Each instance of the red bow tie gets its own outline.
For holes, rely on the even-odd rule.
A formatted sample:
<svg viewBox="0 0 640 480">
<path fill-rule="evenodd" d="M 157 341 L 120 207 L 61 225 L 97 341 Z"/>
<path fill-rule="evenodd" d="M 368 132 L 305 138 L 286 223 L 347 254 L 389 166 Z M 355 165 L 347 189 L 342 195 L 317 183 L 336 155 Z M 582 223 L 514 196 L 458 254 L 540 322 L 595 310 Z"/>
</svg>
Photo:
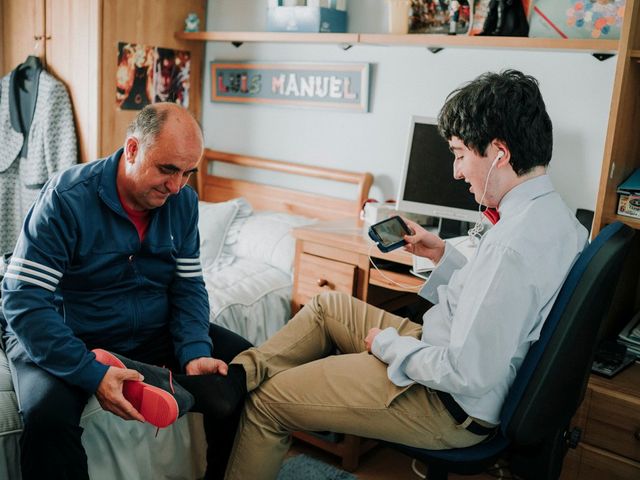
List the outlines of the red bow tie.
<svg viewBox="0 0 640 480">
<path fill-rule="evenodd" d="M 500 215 L 497 209 L 493 208 L 486 208 L 483 212 L 483 213 L 494 226 L 499 220 L 500 219 Z"/>
</svg>

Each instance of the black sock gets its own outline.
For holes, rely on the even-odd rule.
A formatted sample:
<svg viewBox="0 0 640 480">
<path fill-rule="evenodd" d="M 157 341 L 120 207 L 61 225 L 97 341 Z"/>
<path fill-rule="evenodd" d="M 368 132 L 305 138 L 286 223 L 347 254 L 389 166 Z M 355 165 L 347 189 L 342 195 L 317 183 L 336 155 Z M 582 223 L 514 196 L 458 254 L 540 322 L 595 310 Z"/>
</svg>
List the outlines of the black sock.
<svg viewBox="0 0 640 480">
<path fill-rule="evenodd" d="M 195 403 L 191 410 L 216 418 L 225 418 L 231 415 L 247 393 L 246 386 L 246 374 L 242 365 L 234 364 L 229 365 L 228 375 L 224 376 L 214 374 L 204 375 L 175 375 L 175 380 L 195 397 Z"/>
</svg>

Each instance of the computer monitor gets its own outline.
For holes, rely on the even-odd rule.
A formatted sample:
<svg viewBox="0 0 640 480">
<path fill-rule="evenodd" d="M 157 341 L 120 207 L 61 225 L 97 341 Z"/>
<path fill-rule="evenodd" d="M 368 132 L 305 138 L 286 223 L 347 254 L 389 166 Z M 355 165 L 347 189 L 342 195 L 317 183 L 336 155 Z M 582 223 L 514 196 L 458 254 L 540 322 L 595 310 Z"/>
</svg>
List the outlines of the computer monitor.
<svg viewBox="0 0 640 480">
<path fill-rule="evenodd" d="M 413 116 L 411 120 L 408 138 L 408 143 L 397 200 L 397 208 L 403 211 L 447 219 L 471 222 L 478 220 L 478 205 L 469 189 L 469 185 L 462 181 L 453 178 L 453 155 L 446 140 L 439 134 L 436 119 L 427 117 Z"/>
</svg>

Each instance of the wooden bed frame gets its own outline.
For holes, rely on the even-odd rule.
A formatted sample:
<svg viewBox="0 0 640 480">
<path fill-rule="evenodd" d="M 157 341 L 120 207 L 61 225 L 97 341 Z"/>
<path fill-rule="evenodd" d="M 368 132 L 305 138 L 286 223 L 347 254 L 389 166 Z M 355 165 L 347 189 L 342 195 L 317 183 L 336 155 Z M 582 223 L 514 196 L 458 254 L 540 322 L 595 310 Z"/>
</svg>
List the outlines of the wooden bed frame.
<svg viewBox="0 0 640 480">
<path fill-rule="evenodd" d="M 322 220 L 331 220 L 347 217 L 357 217 L 367 198 L 373 179 L 371 173 L 360 173 L 343 170 L 311 166 L 205 149 L 199 168 L 197 179 L 197 189 L 201 200 L 212 202 L 219 202 L 241 197 L 246 198 L 255 210 L 263 210 L 276 211 L 305 216 Z M 307 177 L 357 185 L 356 198 L 346 199 L 285 188 L 272 186 L 245 180 L 234 179 L 208 174 L 210 162 L 222 162 L 238 166 L 279 172 L 303 177 Z"/>
<path fill-rule="evenodd" d="M 368 196 L 373 179 L 371 173 L 359 173 L 343 170 L 310 166 L 206 149 L 199 166 L 197 178 L 197 189 L 201 200 L 212 202 L 221 202 L 240 197 L 247 199 L 255 210 L 275 211 L 305 216 L 322 220 L 333 220 L 346 217 L 357 218 Z M 302 177 L 298 184 L 304 187 L 304 178 L 315 178 L 356 185 L 356 197 L 352 199 L 343 199 L 325 195 L 309 193 L 299 190 L 271 186 L 255 182 L 230 178 L 208 174 L 210 162 L 222 162 L 238 166 L 279 172 Z M 352 435 L 345 435 L 341 441 L 332 442 L 305 432 L 294 432 L 293 436 L 342 458 L 342 467 L 351 472 L 357 468 L 360 456 L 377 444 L 377 442 Z"/>
</svg>

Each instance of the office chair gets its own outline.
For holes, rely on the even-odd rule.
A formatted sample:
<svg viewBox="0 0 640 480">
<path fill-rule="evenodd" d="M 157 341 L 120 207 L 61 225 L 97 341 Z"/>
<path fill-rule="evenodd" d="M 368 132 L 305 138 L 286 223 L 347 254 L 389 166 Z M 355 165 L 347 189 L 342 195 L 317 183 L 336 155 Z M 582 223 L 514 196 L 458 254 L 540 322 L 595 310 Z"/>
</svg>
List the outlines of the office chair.
<svg viewBox="0 0 640 480">
<path fill-rule="evenodd" d="M 396 444 L 389 445 L 426 464 L 429 480 L 445 480 L 449 472 L 468 475 L 481 473 L 502 455 L 508 459 L 511 472 L 527 480 L 557 479 L 560 473 L 564 456 L 569 447 L 576 448 L 581 433 L 579 429 L 570 430 L 570 422 L 584 397 L 601 322 L 606 315 L 612 299 L 624 258 L 630 247 L 635 230 L 617 221 L 603 229 L 578 257 L 562 287 L 537 341 L 530 348 L 507 396 L 500 415 L 501 422 L 494 436 L 473 447 L 445 450 L 427 450 Z"/>
</svg>

